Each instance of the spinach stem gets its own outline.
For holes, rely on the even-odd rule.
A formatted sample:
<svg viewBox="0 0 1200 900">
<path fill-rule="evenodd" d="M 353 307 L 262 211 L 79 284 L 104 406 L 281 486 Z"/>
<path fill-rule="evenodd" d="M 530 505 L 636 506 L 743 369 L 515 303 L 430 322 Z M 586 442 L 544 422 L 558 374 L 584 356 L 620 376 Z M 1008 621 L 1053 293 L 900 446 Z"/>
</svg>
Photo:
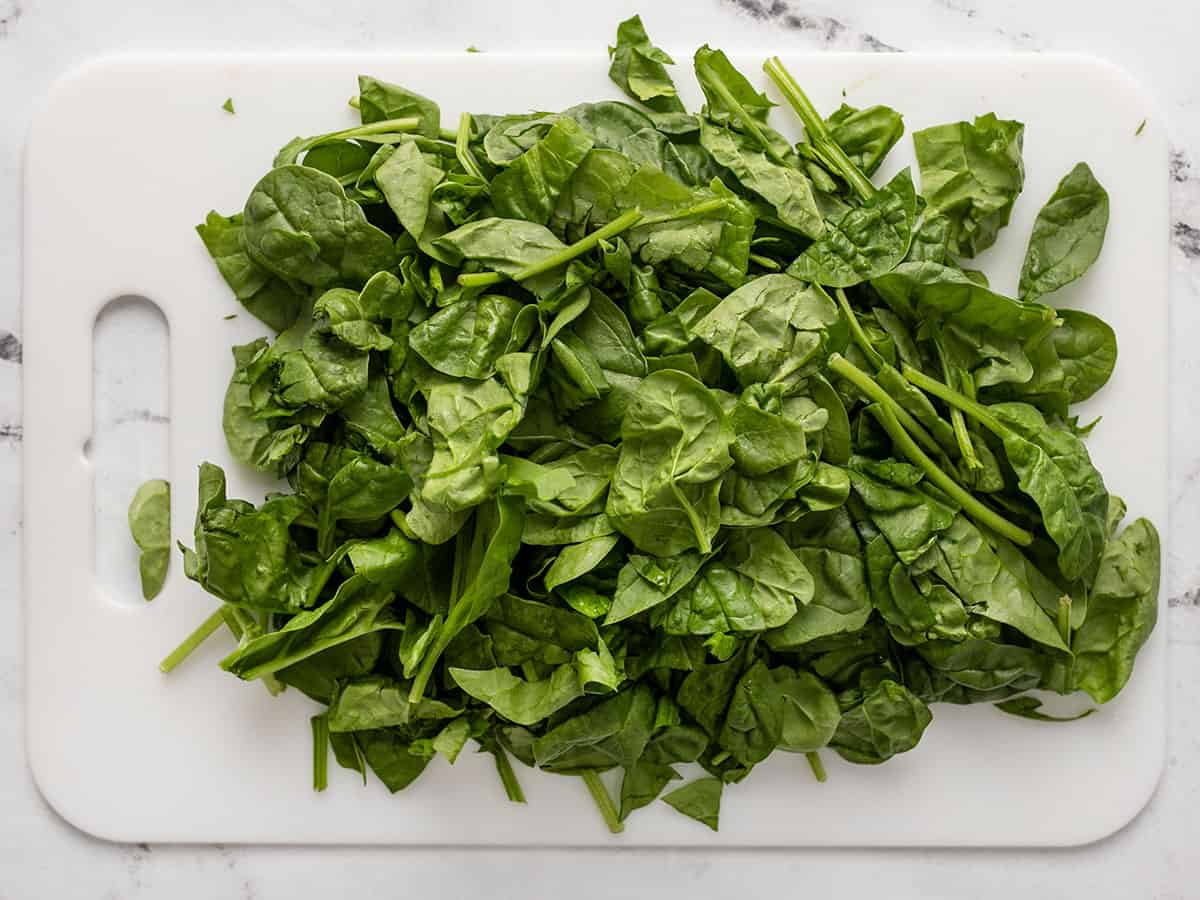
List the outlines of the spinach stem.
<svg viewBox="0 0 1200 900">
<path fill-rule="evenodd" d="M 770 271 L 778 271 L 781 267 L 779 263 L 772 259 L 755 253 L 749 253 L 749 260 Z"/>
<path fill-rule="evenodd" d="M 835 292 L 837 303 L 846 317 L 852 337 L 867 358 L 877 370 L 886 362 L 870 342 L 862 328 L 853 310 L 843 289 L 837 288 Z M 825 294 L 824 288 L 814 284 L 821 293 Z"/>
<path fill-rule="evenodd" d="M 977 456 L 962 411 L 955 407 L 951 407 L 950 412 L 951 424 L 959 447 L 963 462 L 969 471 L 974 473 L 982 469 L 982 465 Z M 934 345 L 942 368 L 943 380 L 949 385 L 957 385 L 957 380 L 942 342 L 940 328 L 934 325 Z"/>
<path fill-rule="evenodd" d="M 227 626 L 236 639 L 241 643 L 243 639 L 250 640 L 265 633 L 265 628 L 248 612 L 230 604 L 225 604 L 220 611 Z M 284 691 L 285 686 L 270 672 L 259 676 L 265 688 L 273 697 Z"/>
<path fill-rule="evenodd" d="M 618 811 L 601 779 L 596 771 L 590 769 L 582 772 L 581 776 L 604 819 L 610 832 L 616 834 L 623 832 L 624 826 L 620 819 Z"/>
<path fill-rule="evenodd" d="M 460 115 L 458 130 L 455 134 L 455 145 L 457 158 L 465 170 L 471 175 L 483 181 L 487 181 L 479 164 L 470 148 L 470 135 L 472 120 L 470 113 L 464 112 Z"/>
<path fill-rule="evenodd" d="M 706 214 L 724 208 L 727 202 L 722 199 L 711 199 L 673 213 L 642 219 L 638 224 L 642 226 L 650 226 Z"/>
<path fill-rule="evenodd" d="M 167 673 L 172 671 L 222 625 L 225 620 L 223 615 L 224 605 L 210 615 L 169 654 L 159 664 L 160 672 Z"/>
<path fill-rule="evenodd" d="M 277 157 L 276 166 L 284 162 L 294 162 L 303 153 L 323 144 L 337 140 L 380 134 L 400 134 L 414 131 L 420 126 L 420 121 L 416 116 L 382 120 L 308 138 L 293 146 L 285 148 L 292 156 L 281 159 Z"/>
<path fill-rule="evenodd" d="M 621 233 L 639 222 L 642 218 L 640 210 L 634 209 L 626 212 L 616 219 L 565 248 L 542 259 L 516 272 L 511 279 L 515 281 L 523 281 L 565 264 L 590 250 L 602 241 Z M 478 287 L 496 284 L 504 280 L 505 276 L 497 272 L 459 274 L 457 282 L 464 287 Z"/>
<path fill-rule="evenodd" d="M 835 353 L 829 357 L 829 367 L 840 376 L 849 381 L 871 400 L 887 407 L 919 443 L 935 454 L 942 454 L 940 446 L 916 419 L 867 374 L 839 354 Z"/>
<path fill-rule="evenodd" d="M 682 507 L 693 530 L 694 535 L 697 541 L 697 546 L 701 553 L 706 555 L 712 552 L 711 541 L 706 533 L 704 528 L 695 509 L 673 478 L 670 483 L 673 494 Z"/>
<path fill-rule="evenodd" d="M 814 751 L 810 751 L 805 754 L 811 770 L 816 780 L 821 783 L 825 783 L 827 779 L 827 774 L 820 756 L 818 752 Z"/>
<path fill-rule="evenodd" d="M 974 418 L 982 425 L 1002 439 L 1012 432 L 992 415 L 984 406 L 906 364 L 902 368 L 903 375 L 913 384 Z"/>
<path fill-rule="evenodd" d="M 771 159 L 778 164 L 786 165 L 783 158 L 772 145 L 760 125 L 745 109 L 720 78 L 713 77 L 710 82 L 710 87 L 719 95 L 722 100 L 734 113 L 743 126 L 755 139 Z M 705 66 L 706 72 L 710 68 Z"/>
<path fill-rule="evenodd" d="M 311 717 L 310 721 L 313 740 L 313 789 L 318 792 L 323 791 L 327 788 L 328 778 L 328 764 L 329 734 L 328 721 L 325 713 Z"/>
<path fill-rule="evenodd" d="M 929 458 L 905 431 L 888 406 L 876 405 L 870 408 L 895 445 L 910 461 L 924 471 L 929 480 L 952 498 L 969 518 L 1021 546 L 1029 546 L 1035 538 L 1032 534 L 1009 521 L 982 503 L 948 475 Z"/>
<path fill-rule="evenodd" d="M 802 89 L 776 56 L 765 61 L 764 70 L 780 90 L 801 120 L 810 141 L 822 154 L 828 156 L 855 193 L 864 201 L 871 199 L 876 193 L 874 186 L 849 158 L 833 138 L 823 120 Z"/>
<path fill-rule="evenodd" d="M 1059 598 L 1056 621 L 1057 627 L 1064 644 L 1070 649 L 1071 628 L 1070 623 L 1072 601 L 1070 595 L 1064 595 Z"/>
<path fill-rule="evenodd" d="M 526 803 L 525 795 L 505 750 L 498 742 L 492 741 L 493 746 L 489 747 L 494 759 L 497 771 L 505 790 L 508 800 L 515 803 Z"/>
</svg>

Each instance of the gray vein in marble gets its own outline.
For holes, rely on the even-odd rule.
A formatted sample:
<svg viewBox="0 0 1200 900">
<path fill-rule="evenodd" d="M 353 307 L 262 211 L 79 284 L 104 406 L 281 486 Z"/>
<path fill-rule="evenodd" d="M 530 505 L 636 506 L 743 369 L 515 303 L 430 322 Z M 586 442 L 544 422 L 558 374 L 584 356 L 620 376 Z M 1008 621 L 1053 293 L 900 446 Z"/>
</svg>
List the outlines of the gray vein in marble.
<svg viewBox="0 0 1200 900">
<path fill-rule="evenodd" d="M 832 17 L 804 14 L 794 11 L 790 5 L 782 0 L 725 0 L 730 4 L 757 21 L 780 25 L 790 30 L 814 36 L 826 47 L 847 45 L 855 49 L 870 52 L 902 52 L 900 48 L 888 44 L 871 34 L 855 29 Z"/>
<path fill-rule="evenodd" d="M 1177 147 L 1171 147 L 1168 163 L 1170 178 L 1177 183 L 1186 183 L 1190 178 L 1191 162 L 1185 150 Z"/>
<path fill-rule="evenodd" d="M 20 443 L 23 439 L 23 426 L 19 424 L 0 424 L 0 443 Z"/>
<path fill-rule="evenodd" d="M 24 11 L 22 4 L 19 0 L 0 0 L 0 37 L 4 37 L 8 35 L 16 25 Z"/>
<path fill-rule="evenodd" d="M 119 416 L 113 420 L 112 425 L 117 426 L 133 423 L 142 423 L 165 424 L 170 423 L 170 416 L 155 413 L 148 409 L 138 409 L 126 414 Z"/>
<path fill-rule="evenodd" d="M 1200 588 L 1192 588 L 1178 595 L 1172 596 L 1168 598 L 1168 607 L 1194 606 L 1200 605 Z"/>
<path fill-rule="evenodd" d="M 0 329 L 0 360 L 17 363 L 21 363 L 23 359 L 23 345 L 19 338 L 7 330 Z"/>
<path fill-rule="evenodd" d="M 1195 260 L 1200 258 L 1200 229 L 1183 221 L 1177 221 L 1172 228 L 1173 243 L 1183 254 L 1189 260 Z"/>
<path fill-rule="evenodd" d="M 959 13 L 970 19 L 976 17 L 979 13 L 978 9 L 959 0 L 935 0 L 935 5 L 939 6 L 948 10 Z"/>
</svg>

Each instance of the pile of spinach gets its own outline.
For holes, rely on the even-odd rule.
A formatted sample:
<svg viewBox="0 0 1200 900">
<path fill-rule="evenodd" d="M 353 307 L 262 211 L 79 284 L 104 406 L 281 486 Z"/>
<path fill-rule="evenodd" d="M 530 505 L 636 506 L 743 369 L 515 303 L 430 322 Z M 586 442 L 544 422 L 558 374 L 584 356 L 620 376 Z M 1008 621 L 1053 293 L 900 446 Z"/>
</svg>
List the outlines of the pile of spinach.
<svg viewBox="0 0 1200 900">
<path fill-rule="evenodd" d="M 220 665 L 241 678 L 302 691 L 325 708 L 313 721 L 315 786 L 324 788 L 328 747 L 342 766 L 376 775 L 392 792 L 408 786 L 439 754 L 452 763 L 470 741 L 492 755 L 509 798 L 524 799 L 510 760 L 584 780 L 613 831 L 697 764 L 707 773 L 661 799 L 715 829 L 722 792 L 778 750 L 806 755 L 819 778 L 823 748 L 855 763 L 878 764 L 917 745 L 937 703 L 997 703 L 1007 712 L 1045 720 L 1032 688 L 1108 701 L 1123 687 L 1156 619 L 1160 546 L 1153 525 L 1141 518 L 1122 530 L 1123 502 L 1108 493 L 1070 407 L 1103 387 L 1116 363 L 1116 336 L 1098 317 L 1044 302 L 1096 260 L 1108 221 L 1108 195 L 1083 162 L 1065 176 L 1035 222 L 1017 298 L 998 293 L 969 262 L 1008 221 L 1024 180 L 1021 124 L 987 115 L 916 132 L 920 190 L 907 169 L 879 187 L 870 178 L 905 129 L 900 112 L 881 106 L 819 114 L 777 59 L 764 68 L 804 126 L 805 140 L 792 145 L 768 121 L 773 103 L 718 51 L 704 46 L 694 56 L 704 107 L 688 112 L 666 67 L 673 64 L 634 17 L 620 25 L 609 74 L 632 102 L 584 102 L 564 111 L 464 115 L 448 130 L 434 100 L 366 76 L 358 84 L 359 126 L 289 142 L 234 216 L 211 213 L 198 232 L 239 301 L 276 334 L 235 348 L 223 426 L 234 459 L 288 481 L 260 505 L 227 497 L 223 471 L 203 465 L 193 547 L 183 551 L 186 574 L 224 604 L 163 668 L 225 623 L 240 641 Z M 598 774 L 621 772 L 615 800 Z"/>
</svg>

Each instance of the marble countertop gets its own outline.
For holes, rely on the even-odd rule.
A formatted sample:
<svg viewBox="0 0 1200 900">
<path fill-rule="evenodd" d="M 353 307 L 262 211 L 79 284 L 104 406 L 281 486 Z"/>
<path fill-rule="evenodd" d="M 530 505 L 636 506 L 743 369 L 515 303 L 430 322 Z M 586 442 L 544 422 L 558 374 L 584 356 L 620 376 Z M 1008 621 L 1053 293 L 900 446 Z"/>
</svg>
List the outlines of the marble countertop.
<svg viewBox="0 0 1200 900">
<path fill-rule="evenodd" d="M 864 0 L 696 0 L 686 5 L 662 2 L 573 4 L 569 15 L 545 15 L 545 4 L 523 0 L 430 0 L 409 3 L 210 0 L 202 5 L 174 0 L 0 0 L 0 412 L 0 594 L 9 602 L 0 644 L 0 898 L 245 898 L 342 896 L 352 889 L 431 897 L 571 895 L 578 898 L 756 896 L 788 890 L 816 896 L 973 897 L 1183 898 L 1195 896 L 1200 863 L 1193 835 L 1200 790 L 1200 713 L 1193 699 L 1200 679 L 1200 554 L 1191 552 L 1200 536 L 1200 362 L 1185 341 L 1200 330 L 1200 57 L 1193 42 L 1200 33 L 1200 6 L 1175 0 L 1145 0 L 1138 4 L 1073 0 L 896 0 L 885 5 Z M 966 50 L 1081 51 L 1103 56 L 1125 67 L 1151 90 L 1170 132 L 1171 240 L 1171 509 L 1168 592 L 1170 733 L 1165 777 L 1147 810 L 1119 834 L 1094 846 L 1061 851 L 835 851 L 694 853 L 683 851 L 493 851 L 109 844 L 84 835 L 56 816 L 39 795 L 24 761 L 21 595 L 21 332 L 19 262 L 23 141 L 31 113 L 54 79 L 74 64 L 98 54 L 139 49 L 386 50 L 390 49 L 583 49 L 600 55 L 617 20 L 639 10 L 661 42 L 685 47 L 711 40 L 728 49 L 790 46 L 805 50 L 909 51 Z M 111 413 L 154 426 L 153 402 L 141 408 Z"/>
</svg>

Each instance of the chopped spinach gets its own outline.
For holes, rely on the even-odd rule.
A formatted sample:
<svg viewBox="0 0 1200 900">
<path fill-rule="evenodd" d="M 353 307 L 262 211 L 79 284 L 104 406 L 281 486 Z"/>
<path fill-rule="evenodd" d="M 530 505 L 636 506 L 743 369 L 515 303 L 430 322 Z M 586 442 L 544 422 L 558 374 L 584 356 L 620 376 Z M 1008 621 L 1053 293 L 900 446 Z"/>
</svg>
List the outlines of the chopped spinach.
<svg viewBox="0 0 1200 900">
<path fill-rule="evenodd" d="M 715 831 L 723 792 L 777 750 L 803 754 L 820 782 L 825 748 L 854 763 L 879 764 L 918 745 L 938 703 L 992 703 L 1012 716 L 1054 721 L 1026 691 L 1081 692 L 1103 705 L 1124 687 L 1158 616 L 1159 535 L 1144 518 L 1119 531 L 1125 504 L 1109 494 L 1070 407 L 1103 388 L 1118 361 L 1115 333 L 1096 316 L 1043 302 L 1095 263 L 1108 225 L 1109 197 L 1084 162 L 1063 179 L 1035 222 L 1016 298 L 959 264 L 993 244 L 1024 186 L 1023 125 L 988 114 L 915 132 L 920 188 L 906 169 L 880 187 L 870 180 L 905 130 L 900 112 L 884 106 L 820 113 L 777 58 L 764 67 L 806 130 L 794 146 L 771 125 L 773 102 L 720 50 L 702 46 L 693 63 L 705 105 L 689 113 L 668 70 L 673 63 L 635 16 L 619 24 L 608 73 L 630 102 L 600 99 L 563 110 L 467 115 L 445 124 L 435 100 L 363 75 L 353 102 L 362 124 L 289 142 L 234 216 L 211 213 L 197 231 L 235 297 L 274 334 L 235 348 L 222 422 L 231 457 L 288 484 L 259 504 L 228 497 L 222 469 L 202 464 L 193 547 L 183 549 L 185 574 L 222 603 L 160 666 L 168 672 L 224 624 L 239 641 L 220 666 L 275 692 L 289 685 L 324 707 L 312 720 L 314 789 L 324 790 L 329 749 L 339 764 L 400 791 L 440 756 L 451 765 L 471 740 L 491 755 L 508 799 L 525 802 L 511 760 L 582 781 L 611 831 L 657 798 Z M 167 483 L 147 483 L 129 511 L 147 599 L 163 584 L 170 536 Z M 663 794 L 693 764 L 708 773 Z"/>
</svg>

